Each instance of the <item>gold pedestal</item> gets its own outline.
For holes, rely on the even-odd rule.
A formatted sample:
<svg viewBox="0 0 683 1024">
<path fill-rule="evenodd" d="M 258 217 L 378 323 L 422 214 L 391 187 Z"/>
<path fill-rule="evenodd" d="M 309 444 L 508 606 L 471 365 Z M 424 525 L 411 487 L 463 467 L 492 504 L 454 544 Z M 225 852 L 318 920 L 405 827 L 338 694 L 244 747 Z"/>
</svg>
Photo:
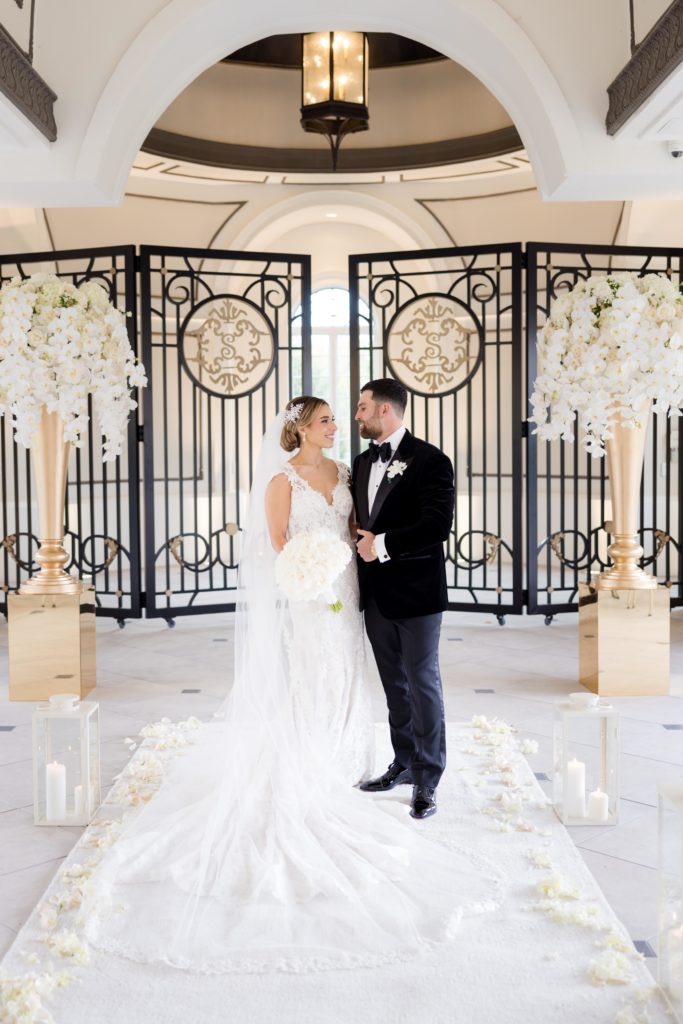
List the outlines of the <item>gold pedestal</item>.
<svg viewBox="0 0 683 1024">
<path fill-rule="evenodd" d="M 593 692 L 607 696 L 648 696 L 668 694 L 670 683 L 670 590 L 662 586 L 649 590 L 602 590 L 591 584 L 579 584 L 579 672 L 581 684 Z"/>
<path fill-rule="evenodd" d="M 82 699 L 96 684 L 95 639 L 95 588 L 86 588 L 79 594 L 62 593 L 45 595 L 25 593 L 8 595 L 9 681 L 9 696 L 11 700 L 45 700 L 56 693 L 73 693 Z"/>
</svg>

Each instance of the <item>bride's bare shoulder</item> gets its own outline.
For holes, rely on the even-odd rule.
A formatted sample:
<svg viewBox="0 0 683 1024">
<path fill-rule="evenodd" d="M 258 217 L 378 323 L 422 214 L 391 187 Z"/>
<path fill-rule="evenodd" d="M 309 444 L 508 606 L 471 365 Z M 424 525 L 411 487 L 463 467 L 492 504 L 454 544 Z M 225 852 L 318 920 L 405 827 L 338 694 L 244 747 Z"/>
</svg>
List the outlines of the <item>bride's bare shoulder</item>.
<svg viewBox="0 0 683 1024">
<path fill-rule="evenodd" d="M 276 497 L 279 495 L 284 495 L 290 491 L 291 487 L 290 479 L 288 474 L 284 469 L 279 471 L 271 477 L 266 489 L 267 493 Z"/>
</svg>

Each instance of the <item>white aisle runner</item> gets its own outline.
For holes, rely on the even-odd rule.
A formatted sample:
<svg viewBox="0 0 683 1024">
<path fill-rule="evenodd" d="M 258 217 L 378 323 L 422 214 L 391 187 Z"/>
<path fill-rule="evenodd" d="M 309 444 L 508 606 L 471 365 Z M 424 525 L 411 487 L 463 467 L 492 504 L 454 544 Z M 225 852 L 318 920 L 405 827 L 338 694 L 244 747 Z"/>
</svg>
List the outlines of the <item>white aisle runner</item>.
<svg viewBox="0 0 683 1024">
<path fill-rule="evenodd" d="M 438 791 L 438 816 L 408 825 L 451 840 L 498 865 L 507 877 L 507 892 L 499 910 L 464 920 L 454 941 L 415 960 L 391 966 L 301 974 L 193 975 L 162 966 L 146 966 L 80 948 L 68 904 L 77 904 L 81 870 L 116 833 L 117 804 L 125 792 L 134 801 L 156 775 L 156 766 L 188 731 L 168 725 L 156 728 L 136 754 L 101 813 L 104 825 L 94 825 L 84 833 L 2 963 L 2 977 L 12 978 L 67 969 L 75 980 L 44 997 L 44 1006 L 57 1024 L 435 1024 L 662 1024 L 671 1020 L 647 970 L 562 826 L 557 820 L 507 725 L 481 718 L 470 724 L 448 726 L 449 765 Z M 409 786 L 367 799 L 400 801 L 408 812 Z M 378 726 L 379 766 L 389 761 L 388 729 Z M 6 1006 L 18 993 L 6 980 L 3 1024 L 16 1020 Z M 46 923 L 53 937 L 52 952 L 46 946 Z M 30 1024 L 50 1018 L 34 1016 Z"/>
</svg>

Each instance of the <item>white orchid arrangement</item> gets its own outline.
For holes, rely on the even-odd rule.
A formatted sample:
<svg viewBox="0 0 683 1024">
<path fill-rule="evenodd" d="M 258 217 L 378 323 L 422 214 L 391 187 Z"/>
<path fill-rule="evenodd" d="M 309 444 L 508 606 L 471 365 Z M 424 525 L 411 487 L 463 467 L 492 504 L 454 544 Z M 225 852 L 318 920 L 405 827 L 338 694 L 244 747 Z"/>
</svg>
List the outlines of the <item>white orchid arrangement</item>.
<svg viewBox="0 0 683 1024">
<path fill-rule="evenodd" d="M 129 413 L 137 404 L 130 394 L 130 388 L 145 387 L 147 380 L 143 366 L 137 361 L 128 339 L 125 315 L 113 306 L 103 288 L 91 280 L 76 286 L 51 274 L 35 274 L 25 280 L 15 278 L 0 289 L 0 415 L 12 415 L 16 441 L 30 448 L 44 405 L 48 412 L 58 412 L 64 424 L 64 439 L 78 447 L 88 423 L 88 396 L 92 394 L 104 443 L 103 461 L 112 461 L 122 452 Z"/>
<path fill-rule="evenodd" d="M 532 410 L 530 421 L 538 424 L 535 432 L 544 440 L 574 440 L 574 420 L 577 412 L 585 431 L 585 449 L 598 458 L 604 454 L 604 441 L 611 437 L 610 427 L 618 416 L 625 425 L 636 425 L 648 413 L 650 400 L 655 412 L 677 416 L 683 400 L 683 297 L 668 277 L 657 274 L 616 273 L 589 277 L 555 298 L 538 339 L 538 371 L 531 400 Z"/>
</svg>

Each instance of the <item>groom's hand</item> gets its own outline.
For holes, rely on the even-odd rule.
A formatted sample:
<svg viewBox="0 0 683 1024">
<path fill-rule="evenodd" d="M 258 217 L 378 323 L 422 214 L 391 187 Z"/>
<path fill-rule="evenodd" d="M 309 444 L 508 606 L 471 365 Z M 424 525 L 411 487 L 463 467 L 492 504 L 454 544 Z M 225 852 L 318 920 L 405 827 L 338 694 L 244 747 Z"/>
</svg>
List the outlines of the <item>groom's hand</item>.
<svg viewBox="0 0 683 1024">
<path fill-rule="evenodd" d="M 376 560 L 378 556 L 374 547 L 375 535 L 367 530 L 357 529 L 358 538 L 356 544 L 358 553 L 364 561 L 369 562 Z"/>
</svg>

